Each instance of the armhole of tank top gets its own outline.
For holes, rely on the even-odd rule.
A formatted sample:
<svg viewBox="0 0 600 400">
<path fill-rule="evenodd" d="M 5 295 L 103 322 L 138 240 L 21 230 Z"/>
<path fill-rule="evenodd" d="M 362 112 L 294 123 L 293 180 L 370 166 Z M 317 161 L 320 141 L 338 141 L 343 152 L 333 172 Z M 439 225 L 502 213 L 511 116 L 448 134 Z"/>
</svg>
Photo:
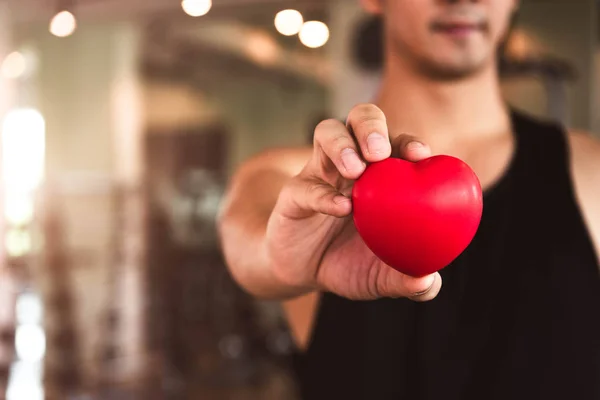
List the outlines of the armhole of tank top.
<svg viewBox="0 0 600 400">
<path fill-rule="evenodd" d="M 510 124 L 513 146 L 512 153 L 502 172 L 496 181 L 483 190 L 483 197 L 486 202 L 491 200 L 500 195 L 499 193 L 506 191 L 506 189 L 513 177 L 522 157 L 523 146 L 522 141 L 522 124 L 519 112 L 509 107 Z"/>
<path fill-rule="evenodd" d="M 307 354 L 312 349 L 318 329 L 319 329 L 319 323 L 322 317 L 323 307 L 323 303 L 326 299 L 327 293 L 319 292 L 314 308 L 313 315 L 313 319 L 311 328 L 309 332 L 303 352 Z"/>
<path fill-rule="evenodd" d="M 570 135 L 567 129 L 561 126 L 556 126 L 557 133 L 562 141 L 564 169 L 566 176 L 566 185 L 568 189 L 567 198 L 577 216 L 577 222 L 583 231 L 586 243 L 585 245 L 589 250 L 589 256 L 591 257 L 592 265 L 598 265 L 598 260 L 600 260 L 600 254 L 597 253 L 591 233 L 587 223 L 585 220 L 582 208 L 578 198 L 575 183 L 572 160 L 573 156 L 573 150 Z"/>
<path fill-rule="evenodd" d="M 322 311 L 324 298 L 327 293 L 319 292 L 315 301 L 311 324 L 304 346 L 300 346 L 297 342 L 295 338 L 293 338 L 294 343 L 294 347 L 296 355 L 300 357 L 305 357 L 309 353 L 311 349 L 319 326 L 319 322 L 322 317 Z M 287 319 L 286 324 L 291 331 L 291 324 L 288 317 L 285 318 Z"/>
</svg>

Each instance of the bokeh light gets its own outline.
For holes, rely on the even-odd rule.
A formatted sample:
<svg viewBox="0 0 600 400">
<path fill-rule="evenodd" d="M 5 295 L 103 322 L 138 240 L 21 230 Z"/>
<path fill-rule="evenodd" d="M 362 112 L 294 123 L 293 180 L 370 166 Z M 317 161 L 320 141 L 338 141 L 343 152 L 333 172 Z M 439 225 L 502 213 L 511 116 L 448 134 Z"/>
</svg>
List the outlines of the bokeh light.
<svg viewBox="0 0 600 400">
<path fill-rule="evenodd" d="M 16 51 L 9 54 L 4 60 L 2 64 L 1 71 L 3 76 L 8 79 L 15 79 L 21 77 L 25 73 L 27 66 L 27 61 L 25 57 L 22 53 Z"/>
<path fill-rule="evenodd" d="M 212 6 L 212 0 L 183 0 L 181 4 L 183 9 L 185 13 L 193 17 L 197 17 L 205 15 L 209 12 Z"/>
<path fill-rule="evenodd" d="M 22 193 L 31 191 L 37 188 L 43 178 L 45 157 L 45 121 L 40 112 L 34 109 L 16 109 L 9 112 L 4 119 L 2 127 L 2 175 L 7 189 L 13 192 Z"/>
<path fill-rule="evenodd" d="M 329 30 L 326 24 L 322 22 L 318 21 L 308 21 L 304 23 L 302 28 L 299 34 L 300 41 L 307 47 L 312 48 L 317 48 L 322 46 L 326 44 L 328 40 L 330 35 Z"/>
<path fill-rule="evenodd" d="M 75 16 L 70 12 L 65 10 L 60 12 L 53 17 L 50 24 L 50 32 L 54 35 L 58 37 L 66 37 L 71 35 L 76 30 L 77 24 Z"/>
<path fill-rule="evenodd" d="M 279 33 L 285 36 L 291 36 L 299 33 L 302 28 L 303 24 L 303 16 L 299 11 L 291 9 L 287 9 L 279 12 L 276 15 L 274 23 L 276 28 Z"/>
<path fill-rule="evenodd" d="M 17 327 L 15 339 L 15 347 L 17 355 L 22 361 L 35 362 L 40 361 L 44 356 L 46 348 L 46 338 L 43 329 L 38 325 L 30 324 Z"/>
</svg>

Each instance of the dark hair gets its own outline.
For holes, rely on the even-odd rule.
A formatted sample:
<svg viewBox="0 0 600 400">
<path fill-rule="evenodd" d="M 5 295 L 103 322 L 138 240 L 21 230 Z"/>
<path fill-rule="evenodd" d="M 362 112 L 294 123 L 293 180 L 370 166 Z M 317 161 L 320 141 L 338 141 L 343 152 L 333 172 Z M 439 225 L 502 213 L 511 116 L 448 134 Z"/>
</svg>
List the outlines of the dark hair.
<svg viewBox="0 0 600 400">
<path fill-rule="evenodd" d="M 354 63 L 360 68 L 367 71 L 378 71 L 383 67 L 384 51 L 383 22 L 381 17 L 375 16 L 367 16 L 360 22 L 355 30 L 352 42 L 352 47 L 353 51 L 352 58 Z"/>
</svg>

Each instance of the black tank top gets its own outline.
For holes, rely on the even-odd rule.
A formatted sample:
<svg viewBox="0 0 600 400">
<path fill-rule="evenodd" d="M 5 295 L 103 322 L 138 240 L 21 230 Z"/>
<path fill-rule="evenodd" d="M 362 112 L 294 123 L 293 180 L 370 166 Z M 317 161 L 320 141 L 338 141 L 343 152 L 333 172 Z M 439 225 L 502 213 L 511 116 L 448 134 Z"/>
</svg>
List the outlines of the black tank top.
<svg viewBox="0 0 600 400">
<path fill-rule="evenodd" d="M 295 358 L 303 400 L 359 399 L 372 400 L 467 400 L 600 399 L 600 273 L 593 246 L 576 201 L 570 174 L 568 146 L 563 128 L 512 112 L 512 121 L 516 147 L 509 169 L 495 185 L 484 193 L 484 211 L 479 230 L 471 244 L 451 265 L 441 271 L 443 286 L 437 298 L 423 304 L 404 299 L 383 299 L 372 301 L 350 301 L 328 293 L 322 296 L 308 350 Z"/>
</svg>

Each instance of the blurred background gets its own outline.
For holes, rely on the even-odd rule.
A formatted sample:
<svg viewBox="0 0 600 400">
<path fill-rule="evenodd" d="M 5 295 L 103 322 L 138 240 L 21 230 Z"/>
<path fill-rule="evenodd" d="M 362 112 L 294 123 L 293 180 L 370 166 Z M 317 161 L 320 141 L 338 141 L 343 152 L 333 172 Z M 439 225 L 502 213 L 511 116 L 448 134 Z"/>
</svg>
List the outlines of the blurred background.
<svg viewBox="0 0 600 400">
<path fill-rule="evenodd" d="M 242 160 L 268 147 L 308 144 L 317 121 L 330 117 L 343 118 L 354 104 L 369 100 L 378 86 L 380 57 L 379 24 L 362 13 L 355 0 L 0 0 L 0 398 L 15 400 L 68 399 L 298 399 L 291 361 L 292 343 L 278 304 L 253 300 L 236 287 L 226 271 L 215 235 L 215 217 L 227 179 Z M 600 133 L 600 60 L 599 3 L 594 0 L 524 0 L 509 40 L 501 52 L 500 65 L 505 96 L 514 107 L 579 128 Z"/>
</svg>

